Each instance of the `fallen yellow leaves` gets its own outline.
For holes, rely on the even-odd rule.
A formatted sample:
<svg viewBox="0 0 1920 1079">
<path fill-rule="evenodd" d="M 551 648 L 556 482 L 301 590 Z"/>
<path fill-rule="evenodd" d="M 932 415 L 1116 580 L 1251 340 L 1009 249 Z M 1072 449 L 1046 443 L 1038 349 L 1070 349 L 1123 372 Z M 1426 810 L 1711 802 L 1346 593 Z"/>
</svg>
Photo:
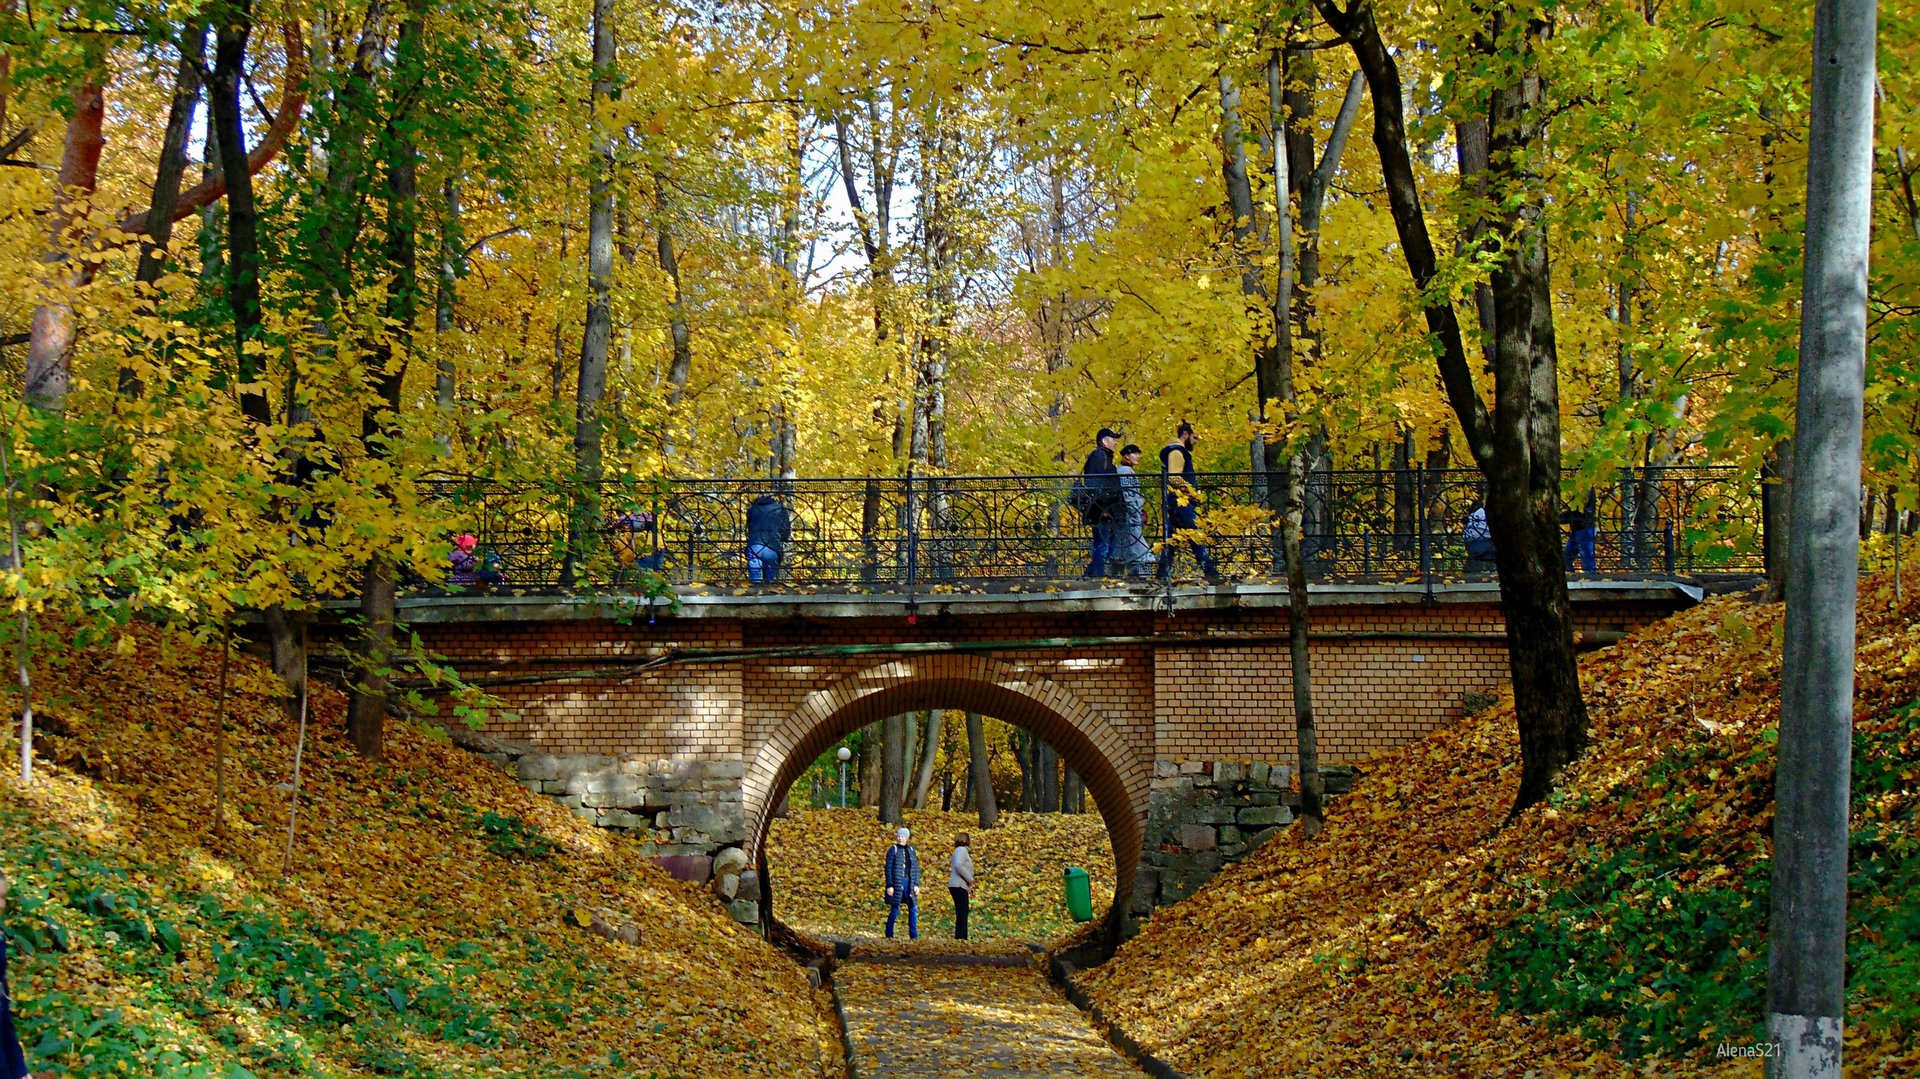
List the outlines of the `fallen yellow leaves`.
<svg viewBox="0 0 1920 1079">
<path fill-rule="evenodd" d="M 1139 1075 L 1034 968 L 853 962 L 839 965 L 834 978 L 859 1075 L 964 1079 L 985 1071 L 999 1075 L 1059 1079 L 1134 1079 Z"/>
<path fill-rule="evenodd" d="M 1306 844 L 1297 828 L 1226 871 L 1188 900 L 1157 913 L 1112 961 L 1079 977 L 1108 1017 L 1150 1051 L 1190 1076 L 1689 1074 L 1760 1074 L 1757 1060 L 1715 1057 L 1617 1059 L 1560 1026 L 1499 1009 L 1483 985 L 1491 935 L 1567 886 L 1580 859 L 1632 847 L 1651 826 L 1661 797 L 1690 797 L 1685 834 L 1698 845 L 1688 888 L 1764 864 L 1771 825 L 1769 736 L 1778 720 L 1781 608 L 1731 596 L 1711 601 L 1584 660 L 1582 674 L 1592 718 L 1590 749 L 1561 776 L 1557 797 L 1507 822 L 1519 760 L 1511 701 L 1371 760 L 1351 794 L 1334 801 L 1323 837 Z M 1887 576 L 1862 584 L 1857 705 L 1858 726 L 1889 728 L 1898 709 L 1920 697 L 1920 675 L 1906 659 L 1920 644 L 1920 574 L 1907 580 L 1905 607 L 1895 612 Z M 1849 1074 L 1910 1075 L 1920 1069 L 1920 1050 L 1857 1022 L 1876 1002 L 1856 1000 L 1848 1028 Z M 1911 822 L 1920 788 L 1910 783 L 1865 812 Z M 1662 773 L 1684 750 L 1705 763 L 1676 790 Z M 1640 984 L 1641 1000 L 1665 1000 L 1659 988 Z"/>
<path fill-rule="evenodd" d="M 920 928 L 924 944 L 952 938 L 954 912 L 947 889 L 949 861 L 957 834 L 968 833 L 977 872 L 970 914 L 970 937 L 978 941 L 1009 940 L 1048 943 L 1076 928 L 1064 908 L 1062 871 L 1077 865 L 1090 873 L 1096 918 L 1111 902 L 1114 884 L 1113 855 L 1108 835 L 1098 814 L 1001 814 L 996 829 L 981 831 L 976 814 L 906 810 L 904 815 L 922 864 Z M 888 910 L 884 894 L 883 861 L 895 829 L 879 824 L 873 810 L 796 810 L 790 818 L 775 821 L 769 837 L 767 856 L 776 917 L 795 930 L 821 937 L 866 941 L 883 937 Z M 902 941 L 906 936 L 904 910 L 896 930 Z"/>
<path fill-rule="evenodd" d="M 50 863 L 28 861 L 27 850 L 82 850 L 148 899 L 133 928 L 178 925 L 181 961 L 136 971 L 126 965 L 126 934 L 98 932 L 109 913 L 60 912 L 77 950 L 46 950 L 16 966 L 14 991 L 41 1031 L 61 1025 L 50 1001 L 73 1000 L 76 1025 L 119 1007 L 122 1027 L 138 1026 L 215 1075 L 240 1062 L 257 1074 L 582 1075 L 586 1074 L 834 1076 L 841 1066 L 829 1005 L 792 961 L 728 918 L 700 887 L 674 881 L 642 858 L 631 841 L 593 827 L 419 727 L 393 724 L 384 761 L 366 762 L 344 743 L 342 697 L 317 686 L 301 783 L 300 826 L 291 873 L 281 874 L 293 737 L 266 670 L 237 656 L 230 710 L 223 828 L 215 829 L 215 680 L 219 661 L 141 624 L 127 631 L 134 651 L 73 651 L 35 686 L 50 699 L 37 784 L 0 792 L 0 861 L 25 898 L 66 887 Z M 273 969 L 285 995 L 256 1000 L 214 987 L 234 966 L 233 924 L 366 950 L 356 963 L 381 965 L 394 981 L 345 998 L 346 1015 L 389 1015 L 391 1067 L 369 1057 L 370 1020 L 305 1022 L 314 959 Z M 440 985 L 450 994 L 443 1006 L 487 1028 L 463 1038 L 391 1019 L 427 1006 Z M 69 1068 L 78 1063 L 59 1056 L 36 1065 Z M 607 940 L 570 924 L 607 926 Z"/>
</svg>

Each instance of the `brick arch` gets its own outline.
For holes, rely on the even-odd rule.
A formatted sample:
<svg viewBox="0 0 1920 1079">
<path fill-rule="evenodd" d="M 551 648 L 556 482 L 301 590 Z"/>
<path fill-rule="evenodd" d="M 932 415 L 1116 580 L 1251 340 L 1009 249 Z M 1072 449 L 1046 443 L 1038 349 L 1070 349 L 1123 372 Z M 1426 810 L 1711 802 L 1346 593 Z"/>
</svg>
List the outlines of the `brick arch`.
<svg viewBox="0 0 1920 1079">
<path fill-rule="evenodd" d="M 1108 918 L 1116 924 L 1127 908 L 1141 852 L 1152 769 L 1102 716 L 1059 684 L 1015 664 L 982 656 L 943 654 L 897 659 L 860 671 L 808 696 L 756 749 L 743 781 L 751 859 L 762 866 L 774 806 L 800 774 L 830 746 L 853 731 L 887 717 L 912 711 L 939 708 L 972 710 L 1030 730 L 1055 748 L 1065 763 L 1081 776 L 1105 823 L 1114 852 L 1116 872 L 1115 902 Z"/>
</svg>

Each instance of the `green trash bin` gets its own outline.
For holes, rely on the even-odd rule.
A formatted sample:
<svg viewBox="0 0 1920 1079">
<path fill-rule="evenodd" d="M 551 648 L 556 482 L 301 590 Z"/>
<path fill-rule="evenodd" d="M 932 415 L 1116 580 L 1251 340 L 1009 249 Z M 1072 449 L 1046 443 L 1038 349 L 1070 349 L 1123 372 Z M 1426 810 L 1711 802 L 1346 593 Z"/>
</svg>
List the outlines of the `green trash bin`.
<svg viewBox="0 0 1920 1079">
<path fill-rule="evenodd" d="M 1064 889 L 1066 908 L 1075 922 L 1087 922 L 1093 917 L 1089 874 L 1084 869 L 1077 867 L 1067 867 L 1064 872 Z"/>
</svg>

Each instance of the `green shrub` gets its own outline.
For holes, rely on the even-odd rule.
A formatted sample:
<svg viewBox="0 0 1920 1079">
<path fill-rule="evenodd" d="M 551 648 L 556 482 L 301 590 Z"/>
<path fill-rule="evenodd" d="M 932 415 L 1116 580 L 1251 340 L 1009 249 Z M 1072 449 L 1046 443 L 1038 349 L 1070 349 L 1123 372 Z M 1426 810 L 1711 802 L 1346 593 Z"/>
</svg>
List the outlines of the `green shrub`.
<svg viewBox="0 0 1920 1079">
<path fill-rule="evenodd" d="M 1704 746 L 1649 774 L 1650 798 L 1665 807 L 1637 846 L 1586 859 L 1576 881 L 1495 933 L 1490 943 L 1484 988 L 1496 993 L 1501 1009 L 1545 1016 L 1629 1057 L 1681 1054 L 1718 1041 L 1757 1042 L 1764 1032 L 1771 863 L 1762 858 L 1739 874 L 1721 873 L 1686 825 L 1689 775 L 1712 749 Z M 1865 1011 L 1865 1022 L 1906 1039 L 1920 1031 L 1920 1005 L 1910 988 L 1920 982 L 1920 850 L 1911 803 L 1896 795 L 1911 781 L 1915 710 L 1907 709 L 1891 727 L 1855 735 L 1852 799 L 1855 828 L 1850 840 L 1848 985 L 1850 1000 Z"/>
</svg>

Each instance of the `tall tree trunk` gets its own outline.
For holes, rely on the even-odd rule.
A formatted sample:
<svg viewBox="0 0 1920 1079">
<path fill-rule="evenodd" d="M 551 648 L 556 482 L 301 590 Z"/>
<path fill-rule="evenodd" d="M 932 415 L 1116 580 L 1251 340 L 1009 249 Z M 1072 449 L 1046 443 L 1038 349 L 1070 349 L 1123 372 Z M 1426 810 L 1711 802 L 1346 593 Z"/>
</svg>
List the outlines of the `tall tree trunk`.
<svg viewBox="0 0 1920 1079">
<path fill-rule="evenodd" d="M 672 350 L 672 358 L 667 377 L 667 403 L 670 409 L 678 408 L 690 377 L 691 365 L 690 329 L 687 318 L 684 292 L 675 246 L 671 203 L 666 178 L 655 173 L 656 203 L 655 226 L 659 267 L 670 282 L 669 322 Z"/>
<path fill-rule="evenodd" d="M 1428 290 L 1440 269 L 1420 201 L 1406 138 L 1399 70 L 1366 3 L 1342 10 L 1334 0 L 1314 0 L 1326 21 L 1348 41 L 1370 88 L 1374 109 L 1374 136 L 1401 251 L 1417 288 L 1425 295 L 1424 310 L 1443 384 L 1474 459 L 1489 482 L 1488 519 L 1496 550 L 1522 757 L 1516 812 L 1544 797 L 1557 770 L 1585 746 L 1587 716 L 1579 685 L 1558 525 L 1559 449 L 1560 431 L 1547 247 L 1538 178 L 1520 172 L 1542 136 L 1539 74 L 1533 44 L 1542 27 L 1530 24 L 1518 38 L 1519 52 L 1498 58 L 1511 64 L 1508 81 L 1495 90 L 1489 113 L 1495 204 L 1504 208 L 1497 241 L 1507 253 L 1492 283 L 1496 312 L 1495 406 L 1491 415 L 1478 391 L 1452 303 Z M 1497 25 L 1488 40 L 1502 41 Z"/>
<path fill-rule="evenodd" d="M 588 273 L 590 297 L 585 320 L 577 383 L 574 453 L 579 496 L 570 521 L 568 544 L 562 567 L 562 584 L 573 585 L 584 549 L 600 521 L 599 484 L 602 478 L 603 401 L 605 394 L 612 322 L 614 128 L 608 110 L 612 97 L 616 61 L 613 0 L 594 0 L 592 23 L 593 52 L 592 119 L 592 172 L 589 195 Z"/>
<path fill-rule="evenodd" d="M 1058 813 L 1060 809 L 1059 756 L 1052 746 L 1034 735 L 1034 754 L 1038 779 L 1038 812 Z"/>
<path fill-rule="evenodd" d="M 1241 109 L 1241 93 L 1227 65 L 1223 63 L 1218 75 L 1222 153 L 1222 174 L 1233 223 L 1234 257 L 1241 271 L 1241 289 L 1249 311 L 1266 309 L 1267 297 L 1259 266 L 1250 248 L 1257 240 L 1253 202 Z M 1253 342 L 1257 421 L 1260 426 L 1264 460 L 1260 471 L 1272 477 L 1284 466 L 1284 449 L 1271 435 L 1269 406 L 1278 396 L 1277 350 L 1267 340 L 1256 337 Z M 1279 508 L 1279 484 L 1268 483 L 1268 507 Z"/>
<path fill-rule="evenodd" d="M 1792 1079 L 1841 1076 L 1847 942 L 1848 825 L 1859 538 L 1854 515 L 1860 501 L 1869 242 L 1872 208 L 1876 11 L 1874 0 L 1819 0 L 1815 19 L 1794 490 L 1787 595 L 1771 900 L 1768 1029 L 1780 1055 L 1773 1074 Z"/>
<path fill-rule="evenodd" d="M 37 307 L 32 316 L 25 370 L 24 398 L 27 405 L 38 412 L 57 414 L 63 412 L 71 381 L 71 355 L 76 332 L 74 306 L 57 291 L 78 291 L 93 279 L 92 263 L 72 259 L 69 248 L 80 240 L 71 230 L 83 222 L 85 211 L 95 192 L 104 138 L 104 50 L 90 43 L 84 61 L 86 69 L 74 94 L 73 113 L 67 124 L 62 162 L 57 178 L 58 192 L 50 219 L 49 240 L 45 261 L 57 297 Z"/>
<path fill-rule="evenodd" d="M 1788 574 L 1790 569 L 1789 542 L 1792 526 L 1795 461 L 1797 456 L 1793 438 L 1778 441 L 1762 464 L 1761 504 L 1763 520 L 1764 560 L 1767 580 L 1766 597 L 1769 602 L 1780 602 L 1786 598 Z"/>
<path fill-rule="evenodd" d="M 1488 119 L 1483 117 L 1463 120 L 1456 125 L 1456 157 L 1462 180 L 1462 187 L 1471 200 L 1459 238 L 1460 253 L 1466 254 L 1480 247 L 1486 231 L 1487 199 L 1486 174 L 1490 165 L 1490 132 Z M 1486 281 L 1475 284 L 1474 303 L 1484 372 L 1491 373 L 1494 365 L 1495 313 L 1491 287 Z"/>
<path fill-rule="evenodd" d="M 442 185 L 442 220 L 437 288 L 435 300 L 436 365 L 435 372 L 435 404 L 445 423 L 452 423 L 455 400 L 457 371 L 447 338 L 455 327 L 458 282 L 466 268 L 463 233 L 461 227 L 461 204 L 457 179 L 449 176 Z M 451 453 L 452 433 L 449 429 L 440 436 L 442 451 Z"/>
<path fill-rule="evenodd" d="M 1034 812 L 1037 801 L 1035 790 L 1037 775 L 1032 754 L 1033 738 L 1024 731 L 1016 728 L 1009 731 L 1008 736 L 1009 747 L 1013 752 L 1016 764 L 1020 773 L 1020 791 L 1016 812 Z"/>
<path fill-rule="evenodd" d="M 781 223 L 776 250 L 780 276 L 778 286 L 783 318 L 789 340 L 798 340 L 800 333 L 797 317 L 803 290 L 799 236 L 802 200 L 806 194 L 800 108 L 797 100 L 787 109 L 788 159 L 789 169 L 783 190 Z M 793 358 L 783 353 L 775 391 L 771 421 L 770 469 L 774 479 L 790 480 L 797 477 L 797 421 L 796 377 Z"/>
<path fill-rule="evenodd" d="M 228 0 L 216 22 L 216 61 L 209 100 L 217 131 L 223 173 L 227 176 L 228 298 L 235 328 L 236 376 L 242 413 L 260 429 L 272 423 L 269 403 L 262 383 L 264 376 L 262 357 L 248 347 L 259 335 L 262 318 L 258 217 L 248 159 L 240 95 L 252 22 L 251 0 Z"/>
<path fill-rule="evenodd" d="M 1544 798 L 1557 771 L 1585 747 L 1587 723 L 1575 656 L 1559 524 L 1560 440 L 1557 358 L 1551 303 L 1551 278 L 1541 179 L 1527 164 L 1543 137 L 1543 86 L 1534 45 L 1547 27 L 1534 21 L 1523 29 L 1511 79 L 1493 91 L 1490 107 L 1491 184 L 1504 208 L 1494 235 L 1506 257 L 1497 262 L 1491 281 L 1495 311 L 1495 402 L 1487 518 L 1494 536 L 1518 709 L 1523 765 L 1516 810 Z M 1492 41 L 1507 40 L 1506 13 L 1494 14 Z"/>
<path fill-rule="evenodd" d="M 205 23 L 197 20 L 182 28 L 179 45 L 181 57 L 147 215 L 149 230 L 142 240 L 135 278 L 141 285 L 155 286 L 164 271 L 180 190 L 187 164 L 192 121 L 202 93 L 201 75 L 208 29 Z M 136 370 L 123 364 L 118 373 L 117 388 L 123 400 L 134 401 L 144 395 L 145 387 Z"/>
<path fill-rule="evenodd" d="M 386 313 L 393 335 L 374 351 L 373 402 L 362 414 L 362 441 L 370 458 L 389 458 L 400 435 L 401 394 L 406 368 L 413 350 L 413 327 L 419 300 L 417 257 L 418 208 L 417 169 L 410 114 L 404 108 L 390 120 L 387 135 L 390 157 L 387 164 L 388 212 L 386 255 L 391 274 Z M 360 607 L 362 637 L 359 678 L 349 697 L 348 736 L 358 752 L 370 758 L 382 757 L 396 626 L 397 574 L 392 555 L 377 550 L 366 564 Z M 418 80 L 422 65 L 423 5 L 415 4 L 403 20 L 396 48 L 396 81 Z M 395 492 L 385 488 L 380 493 L 390 501 Z M 411 92 L 401 92 L 401 99 L 411 99 Z"/>
<path fill-rule="evenodd" d="M 876 722 L 864 728 L 858 767 L 860 806 L 867 808 L 880 806 L 881 777 L 883 758 L 883 723 Z"/>
<path fill-rule="evenodd" d="M 969 777 L 973 799 L 979 815 L 979 826 L 983 829 L 991 829 L 997 825 L 997 806 L 992 786 L 982 717 L 977 712 L 967 712 L 965 722 L 969 753 Z"/>
<path fill-rule="evenodd" d="M 927 713 L 926 729 L 911 800 L 912 808 L 925 809 L 928 796 L 941 743 L 941 735 L 945 711 L 937 709 Z"/>
<path fill-rule="evenodd" d="M 901 813 L 906 786 L 906 728 L 908 717 L 901 715 L 887 717 L 883 722 L 881 774 L 880 781 L 880 821 L 889 824 L 898 824 L 902 818 Z"/>
<path fill-rule="evenodd" d="M 1312 330 L 1312 288 L 1317 284 L 1320 202 L 1346 138 L 1338 124 L 1328 150 L 1325 176 L 1294 177 L 1294 157 L 1312 158 L 1293 153 L 1299 142 L 1289 132 L 1289 117 L 1303 125 L 1311 118 L 1311 89 L 1287 94 L 1287 69 L 1299 54 L 1283 57 L 1279 49 L 1269 56 L 1267 72 L 1273 139 L 1272 174 L 1280 274 L 1274 300 L 1276 389 L 1283 420 L 1291 424 L 1300 414 L 1294 376 L 1294 337 L 1288 328 L 1297 322 L 1310 348 L 1310 359 L 1316 359 L 1318 334 Z M 1324 786 L 1319 767 L 1309 659 L 1310 601 L 1302 539 L 1308 457 L 1300 450 L 1301 436 L 1295 435 L 1284 478 L 1280 523 L 1289 594 L 1290 672 L 1302 784 L 1301 809 L 1304 830 L 1310 838 L 1322 827 Z M 1312 261 L 1295 284 L 1296 263 L 1289 193 L 1299 190 L 1303 225 L 1311 225 L 1307 246 L 1313 253 Z M 1349 128 L 1357 106 L 1356 84 L 1350 88 L 1340 118 Z"/>
<path fill-rule="evenodd" d="M 1085 786 L 1077 771 L 1067 768 L 1064 773 L 1061 802 L 1062 812 L 1073 814 L 1084 813 Z"/>
</svg>

